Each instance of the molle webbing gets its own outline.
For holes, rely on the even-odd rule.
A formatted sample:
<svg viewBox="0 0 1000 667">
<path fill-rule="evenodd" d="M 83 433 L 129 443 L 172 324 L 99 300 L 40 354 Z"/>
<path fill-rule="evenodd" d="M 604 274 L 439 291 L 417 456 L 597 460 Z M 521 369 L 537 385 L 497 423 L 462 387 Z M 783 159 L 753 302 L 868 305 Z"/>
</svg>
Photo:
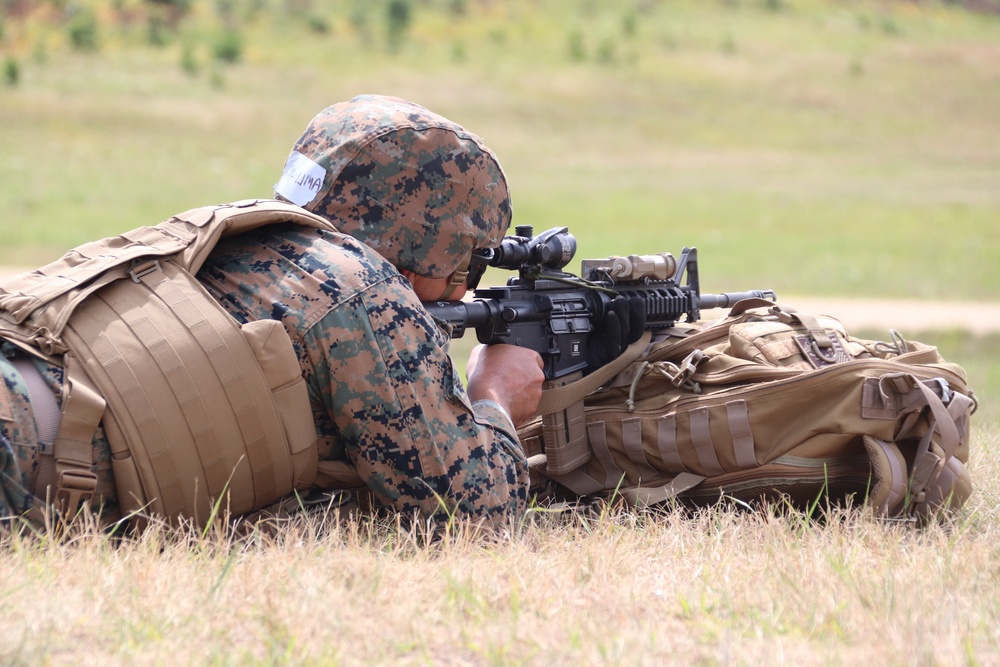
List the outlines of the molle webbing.
<svg viewBox="0 0 1000 667">
<path fill-rule="evenodd" d="M 240 514 L 268 502 L 292 491 L 292 473 L 280 417 L 272 401 L 267 381 L 240 327 L 221 309 L 203 307 L 207 297 L 191 276 L 166 262 L 160 270 L 144 274 L 139 284 L 119 281 L 100 290 L 77 309 L 63 335 L 98 386 L 104 387 L 109 413 L 105 419 L 116 475 L 129 476 L 133 465 L 144 489 L 159 489 L 155 497 L 119 498 L 123 508 L 137 509 L 149 502 L 151 512 L 165 516 L 187 515 L 193 499 L 196 519 L 207 518 L 213 498 L 229 485 L 230 510 Z"/>
<path fill-rule="evenodd" d="M 292 205 L 257 200 L 191 210 L 157 225 L 78 247 L 53 264 L 0 283 L 0 335 L 39 356 L 61 355 L 66 371 L 62 422 L 53 448 L 58 472 L 68 485 L 58 484 L 56 498 L 72 495 L 62 509 L 72 512 L 88 496 L 76 479 L 90 473 L 91 441 L 99 421 L 104 425 L 113 455 L 112 465 L 122 511 L 206 521 L 217 499 L 225 497 L 222 509 L 239 514 L 263 507 L 294 490 L 307 487 L 316 475 L 316 436 L 307 391 L 290 339 L 279 322 L 269 320 L 239 325 L 216 303 L 193 277 L 220 238 L 274 223 L 292 223 L 335 231 L 328 221 Z"/>
</svg>

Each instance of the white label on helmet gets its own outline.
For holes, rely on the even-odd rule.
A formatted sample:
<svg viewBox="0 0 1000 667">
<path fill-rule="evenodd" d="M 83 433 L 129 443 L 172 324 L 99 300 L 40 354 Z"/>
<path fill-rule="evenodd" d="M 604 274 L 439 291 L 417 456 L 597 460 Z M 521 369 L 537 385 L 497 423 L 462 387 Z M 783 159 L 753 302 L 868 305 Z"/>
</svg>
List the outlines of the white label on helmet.
<svg viewBox="0 0 1000 667">
<path fill-rule="evenodd" d="M 297 205 L 302 206 L 312 201 L 323 186 L 326 172 L 323 167 L 308 157 L 294 150 L 286 162 L 281 179 L 274 187 L 276 193 Z"/>
</svg>

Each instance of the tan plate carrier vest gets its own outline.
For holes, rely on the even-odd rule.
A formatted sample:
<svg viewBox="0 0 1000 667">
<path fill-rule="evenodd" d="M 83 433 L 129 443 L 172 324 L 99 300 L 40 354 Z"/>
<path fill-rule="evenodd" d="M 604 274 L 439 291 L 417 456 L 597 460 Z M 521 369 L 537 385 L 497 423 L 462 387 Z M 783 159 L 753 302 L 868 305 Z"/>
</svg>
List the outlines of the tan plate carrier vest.
<svg viewBox="0 0 1000 667">
<path fill-rule="evenodd" d="M 273 223 L 291 223 L 336 231 L 330 222 L 295 206 L 273 201 L 251 200 L 193 209 L 158 224 L 81 246 L 45 267 L 0 281 L 0 337 L 35 355 L 65 367 L 61 422 L 53 446 L 56 478 L 47 491 L 51 505 L 69 517 L 92 495 L 98 478 L 91 470 L 95 429 L 103 424 L 112 452 L 112 467 L 122 515 L 186 518 L 203 525 L 218 508 L 237 516 L 263 507 L 313 482 L 317 469 L 317 438 L 305 383 L 288 334 L 279 322 L 265 319 L 240 326 L 193 278 L 220 239 Z"/>
</svg>

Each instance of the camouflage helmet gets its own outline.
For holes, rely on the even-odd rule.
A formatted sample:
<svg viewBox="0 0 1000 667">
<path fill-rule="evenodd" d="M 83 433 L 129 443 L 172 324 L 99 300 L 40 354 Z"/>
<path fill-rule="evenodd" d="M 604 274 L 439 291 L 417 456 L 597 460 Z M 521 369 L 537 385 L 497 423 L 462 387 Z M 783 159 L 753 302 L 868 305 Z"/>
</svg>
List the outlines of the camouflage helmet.
<svg viewBox="0 0 1000 667">
<path fill-rule="evenodd" d="M 445 278 L 467 262 L 474 249 L 498 246 L 511 221 L 511 205 L 505 176 L 495 155 L 475 134 L 419 105 L 393 97 L 364 95 L 331 106 L 315 116 L 294 146 L 275 189 L 276 195 L 329 219 L 341 231 L 369 245 L 396 266 L 430 278 Z"/>
</svg>

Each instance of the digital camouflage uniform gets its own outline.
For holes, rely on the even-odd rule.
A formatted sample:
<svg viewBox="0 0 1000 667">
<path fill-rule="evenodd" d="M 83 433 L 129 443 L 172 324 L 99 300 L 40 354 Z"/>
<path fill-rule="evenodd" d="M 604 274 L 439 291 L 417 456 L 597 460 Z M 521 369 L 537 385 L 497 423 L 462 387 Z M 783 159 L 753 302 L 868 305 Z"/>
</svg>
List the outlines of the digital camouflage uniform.
<svg viewBox="0 0 1000 667">
<path fill-rule="evenodd" d="M 472 406 L 447 353 L 449 337 L 431 320 L 407 282 L 387 261 L 350 237 L 291 226 L 277 226 L 221 242 L 197 277 L 238 321 L 278 318 L 290 333 L 308 385 L 320 444 L 319 459 L 347 462 L 354 466 L 382 506 L 433 513 L 438 507 L 437 497 L 453 500 L 462 513 L 477 517 L 494 517 L 524 508 L 528 470 L 513 426 L 498 406 L 483 400 Z"/>
<path fill-rule="evenodd" d="M 290 335 L 308 385 L 323 460 L 352 465 L 372 493 L 377 506 L 433 514 L 442 508 L 487 521 L 523 511 L 528 487 L 527 465 L 513 426 L 500 405 L 484 400 L 472 406 L 447 353 L 449 337 L 431 318 L 398 268 L 433 278 L 449 276 L 467 260 L 473 249 L 499 245 L 511 216 L 506 180 L 497 160 L 475 135 L 420 106 L 393 98 L 363 96 L 320 112 L 296 144 L 276 189 L 277 195 L 326 217 L 350 236 L 290 225 L 273 225 L 220 242 L 197 276 L 213 297 L 240 322 L 269 318 L 281 321 Z M 31 507 L 39 450 L 27 389 L 17 370 L 0 358 L 6 396 L 0 395 L 0 462 L 3 474 L 2 516 L 18 515 Z M 117 513 L 107 442 L 99 428 L 94 440 L 94 470 L 100 478 L 94 501 L 112 519 Z M 61 369 L 36 362 L 54 394 L 61 389 Z"/>
</svg>

